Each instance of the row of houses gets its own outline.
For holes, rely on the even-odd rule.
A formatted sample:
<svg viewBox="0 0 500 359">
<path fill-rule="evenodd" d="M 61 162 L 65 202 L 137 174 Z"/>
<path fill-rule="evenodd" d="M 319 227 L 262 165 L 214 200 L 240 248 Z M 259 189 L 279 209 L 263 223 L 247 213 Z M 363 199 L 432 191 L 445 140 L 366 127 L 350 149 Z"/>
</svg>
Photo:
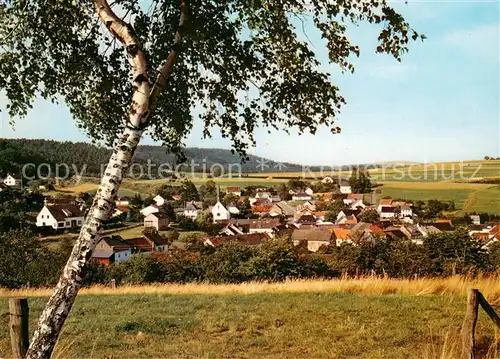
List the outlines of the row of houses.
<svg viewBox="0 0 500 359">
<path fill-rule="evenodd" d="M 468 232 L 471 237 L 481 243 L 483 247 L 488 247 L 494 243 L 500 241 L 500 224 L 494 224 L 490 223 L 482 224 L 478 223 L 480 220 L 476 220 L 473 224 L 468 227 Z"/>
<path fill-rule="evenodd" d="M 169 244 L 166 239 L 155 231 L 145 231 L 141 237 L 129 239 L 124 239 L 119 236 L 109 236 L 101 238 L 97 244 L 91 258 L 92 262 L 97 262 L 104 265 L 120 262 L 129 259 L 132 254 L 142 253 L 167 252 L 169 248 Z"/>
<path fill-rule="evenodd" d="M 417 244 L 422 244 L 424 239 L 430 235 L 455 230 L 450 220 L 442 220 L 426 224 L 395 225 L 388 223 L 373 224 L 361 222 L 350 225 L 343 225 L 311 222 L 305 225 L 300 223 L 290 223 L 284 224 L 276 219 L 269 219 L 243 220 L 239 219 L 229 221 L 216 237 L 206 239 L 204 243 L 214 247 L 233 240 L 253 246 L 257 246 L 268 240 L 272 240 L 278 237 L 290 237 L 294 245 L 302 245 L 312 252 L 316 252 L 323 246 L 339 246 L 346 243 L 355 244 L 361 240 L 372 240 L 376 238 L 389 238 L 412 241 Z"/>
<path fill-rule="evenodd" d="M 307 225 L 325 222 L 325 211 L 316 211 L 316 204 L 325 204 L 331 201 L 332 193 L 315 193 L 309 188 L 290 191 L 292 201 L 282 201 L 280 197 L 273 194 L 265 188 L 258 189 L 255 195 L 251 197 L 240 196 L 242 192 L 240 187 L 235 186 L 226 188 L 227 193 L 231 193 L 238 198 L 236 202 L 225 206 L 218 198 L 215 206 L 204 207 L 203 202 L 197 201 L 186 201 L 183 206 L 175 208 L 175 214 L 193 220 L 197 218 L 201 212 L 211 212 L 214 223 L 223 223 L 240 215 L 240 210 L 246 202 L 250 203 L 250 212 L 260 217 L 282 218 L 287 221 Z M 337 220 L 332 224 L 342 224 L 349 225 L 358 223 L 357 217 L 363 210 L 376 208 L 370 207 L 363 200 L 363 194 L 352 193 L 350 185 L 341 183 L 341 192 L 340 196 L 346 208 L 338 214 Z M 167 200 L 159 195 L 153 199 L 153 204 L 142 209 L 141 212 L 144 217 L 144 226 L 153 227 L 159 230 L 167 229 L 169 224 L 167 218 L 163 213 L 164 206 Z M 398 202 L 393 204 L 381 202 L 378 209 L 382 219 L 394 219 L 403 218 L 411 223 L 413 214 L 410 206 L 405 203 L 398 206 L 403 209 L 399 211 L 392 210 L 392 216 L 384 215 L 386 208 L 397 208 Z M 117 209 L 115 215 L 119 215 L 127 210 L 120 207 L 128 204 L 123 198 L 116 201 Z M 181 198 L 179 198 L 171 198 L 177 200 Z"/>
<path fill-rule="evenodd" d="M 289 237 L 295 246 L 301 246 L 311 252 L 318 252 L 322 246 L 340 246 L 347 243 L 355 245 L 360 241 L 369 241 L 375 238 L 389 238 L 412 241 L 417 244 L 422 244 L 424 239 L 430 235 L 455 230 L 450 220 L 441 220 L 427 224 L 393 225 L 374 224 L 361 222 L 354 225 L 346 226 L 333 225 L 327 226 L 318 225 L 305 227 L 295 224 L 284 224 L 276 219 L 239 219 L 237 220 L 230 220 L 217 236 L 203 239 L 203 244 L 207 246 L 216 247 L 229 242 L 235 242 L 254 247 L 259 246 L 278 237 Z M 173 249 L 185 249 L 185 244 L 176 242 L 169 244 L 157 231 L 146 231 L 141 237 L 130 239 L 123 239 L 118 236 L 111 236 L 102 238 L 97 245 L 92 257 L 93 261 L 106 265 L 127 260 L 131 255 L 141 253 L 166 252 Z M 484 238 L 474 237 L 482 241 L 484 248 L 500 239 L 500 225 L 491 226 L 486 224 L 480 228 L 470 227 L 472 235 L 479 233 L 488 233 L 488 241 L 484 241 Z"/>
</svg>

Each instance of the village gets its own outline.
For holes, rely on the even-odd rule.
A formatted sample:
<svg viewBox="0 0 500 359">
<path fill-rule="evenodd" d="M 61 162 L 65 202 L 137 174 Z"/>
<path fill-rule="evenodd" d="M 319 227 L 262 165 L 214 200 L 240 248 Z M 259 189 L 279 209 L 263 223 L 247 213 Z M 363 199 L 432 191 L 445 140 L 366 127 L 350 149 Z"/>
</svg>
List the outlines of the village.
<svg viewBox="0 0 500 359">
<path fill-rule="evenodd" d="M 359 188 L 359 183 L 367 180 L 364 176 L 353 172 L 352 178 L 338 180 L 327 177 L 312 183 L 293 178 L 287 185 L 252 187 L 227 186 L 223 191 L 213 180 L 209 180 L 197 190 L 190 182 L 180 187 L 167 185 L 160 191 L 144 201 L 138 196 L 117 198 L 111 221 L 117 223 L 123 222 L 143 229 L 136 238 L 122 238 L 119 231 L 103 235 L 92 255 L 92 261 L 107 265 L 127 260 L 135 253 L 165 252 L 185 249 L 186 243 L 178 240 L 178 232 L 191 228 L 211 228 L 195 238 L 206 246 L 216 247 L 232 241 L 249 246 L 259 246 L 264 242 L 280 237 L 290 238 L 295 246 L 302 246 L 312 253 L 320 251 L 331 246 L 355 245 L 361 241 L 368 241 L 378 238 L 391 238 L 421 244 L 428 235 L 454 231 L 456 227 L 451 219 L 433 218 L 420 218 L 413 202 L 398 199 L 384 198 L 377 199 L 370 187 L 362 193 L 355 193 L 352 187 Z M 50 229 L 54 233 L 76 232 L 83 224 L 88 204 L 82 198 L 66 196 L 60 199 L 48 196 L 44 198 L 43 208 L 37 213 L 35 225 L 39 230 Z M 500 223 L 491 222 L 481 223 L 480 215 L 470 215 L 467 219 L 469 235 L 480 243 L 483 249 L 500 240 Z M 0 190 L 19 187 L 21 181 L 10 175 L 1 182 Z M 190 190 L 182 192 L 183 187 Z"/>
<path fill-rule="evenodd" d="M 498 359 L 500 355 L 500 283 L 499 21 L 500 1 L 337 1 L 333 0 L 175 1 L 157 0 L 27 1 L 1 1 L 0 25 L 0 358 L 319 358 Z"/>
</svg>

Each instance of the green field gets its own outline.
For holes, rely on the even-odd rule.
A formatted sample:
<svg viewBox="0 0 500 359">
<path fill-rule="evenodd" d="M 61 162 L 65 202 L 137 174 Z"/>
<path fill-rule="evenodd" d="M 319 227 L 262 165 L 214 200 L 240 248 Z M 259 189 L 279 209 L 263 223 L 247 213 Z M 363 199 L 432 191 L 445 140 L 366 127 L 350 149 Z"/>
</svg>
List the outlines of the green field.
<svg viewBox="0 0 500 359">
<path fill-rule="evenodd" d="M 435 199 L 443 201 L 447 201 L 454 200 L 457 208 L 462 208 L 463 205 L 474 191 L 475 190 L 431 190 L 413 189 L 395 188 L 388 186 L 384 186 L 381 190 L 381 197 L 388 196 L 392 198 L 401 198 L 414 201 Z"/>
<path fill-rule="evenodd" d="M 491 186 L 486 189 L 473 192 L 464 206 L 463 211 L 472 212 L 481 212 L 500 213 L 500 186 Z"/>
<path fill-rule="evenodd" d="M 463 317 L 466 298 L 456 295 L 368 295 L 337 293 L 262 293 L 243 295 L 174 295 L 160 294 L 138 295 L 89 295 L 79 296 L 66 323 L 55 353 L 55 358 L 85 357 L 100 358 L 174 357 L 279 358 L 299 357 L 306 358 L 433 358 L 432 351 L 439 353 L 447 335 L 451 342 L 456 339 Z M 478 343 L 492 341 L 494 330 L 485 314 L 480 313 L 476 337 Z M 2 315 L 0 319 L 0 357 L 9 357 L 8 316 Z M 47 298 L 34 297 L 29 299 L 31 329 L 34 325 Z M 8 311 L 7 299 L 0 299 L 0 314 Z"/>
<path fill-rule="evenodd" d="M 430 183 L 428 182 L 417 182 L 413 183 L 403 182 L 386 182 L 379 188 L 381 192 L 379 196 L 382 197 L 388 196 L 392 198 L 402 198 L 415 201 L 420 200 L 427 201 L 425 200 L 435 199 L 443 201 L 454 201 L 458 210 L 462 212 L 484 212 L 500 214 L 500 186 L 496 185 L 486 184 L 459 183 L 437 182 Z"/>
</svg>

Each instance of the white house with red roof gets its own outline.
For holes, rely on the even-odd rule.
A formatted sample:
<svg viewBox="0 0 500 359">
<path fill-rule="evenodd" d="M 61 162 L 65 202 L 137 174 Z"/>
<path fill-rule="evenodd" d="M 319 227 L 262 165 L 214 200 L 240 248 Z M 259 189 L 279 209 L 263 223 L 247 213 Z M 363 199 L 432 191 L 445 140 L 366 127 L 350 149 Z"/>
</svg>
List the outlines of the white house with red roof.
<svg viewBox="0 0 500 359">
<path fill-rule="evenodd" d="M 36 225 L 38 227 L 51 227 L 54 229 L 60 229 L 77 228 L 83 226 L 84 215 L 80 208 L 73 204 L 56 204 L 52 205 L 46 204 L 37 216 Z"/>
<path fill-rule="evenodd" d="M 361 200 L 362 203 L 363 195 L 364 194 L 352 193 L 348 193 L 346 198 L 343 199 L 344 204 L 346 205 L 350 205 L 353 203 Z"/>
</svg>

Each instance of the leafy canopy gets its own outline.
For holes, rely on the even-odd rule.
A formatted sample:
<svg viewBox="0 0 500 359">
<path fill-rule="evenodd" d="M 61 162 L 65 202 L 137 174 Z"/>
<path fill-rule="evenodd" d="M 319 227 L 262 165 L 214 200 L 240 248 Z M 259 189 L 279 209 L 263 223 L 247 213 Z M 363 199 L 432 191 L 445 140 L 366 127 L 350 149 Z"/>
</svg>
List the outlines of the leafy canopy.
<svg viewBox="0 0 500 359">
<path fill-rule="evenodd" d="M 360 49 L 349 41 L 345 31 L 349 23 L 367 22 L 381 27 L 377 52 L 392 54 L 398 61 L 411 39 L 425 38 L 412 29 L 402 16 L 382 0 L 188 0 L 189 16 L 182 29 L 183 38 L 174 71 L 151 116 L 149 133 L 171 150 L 178 151 L 193 125 L 193 119 L 199 115 L 204 124 L 204 134 L 208 137 L 214 128 L 219 128 L 223 136 L 232 140 L 235 149 L 241 152 L 254 141 L 253 132 L 258 126 L 287 130 L 292 128 L 313 133 L 321 126 L 327 126 L 335 133 L 340 131 L 334 121 L 345 100 L 320 66 L 312 45 L 299 39 L 299 22 L 307 21 L 317 27 L 326 40 L 330 63 L 338 65 L 343 71 L 354 71 L 350 55 L 359 55 Z M 132 91 L 129 65 L 122 47 L 99 21 L 91 1 L 31 0 L 3 0 L 0 5 L 0 89 L 8 99 L 7 108 L 11 118 L 25 115 L 37 97 L 66 103 L 78 124 L 93 140 L 104 140 L 110 145 L 127 123 Z M 180 9 L 179 0 L 115 0 L 111 4 L 114 11 L 131 25 L 141 41 L 148 63 L 149 81 L 155 79 L 159 68 L 174 45 L 174 37 L 179 25 Z"/>
</svg>

